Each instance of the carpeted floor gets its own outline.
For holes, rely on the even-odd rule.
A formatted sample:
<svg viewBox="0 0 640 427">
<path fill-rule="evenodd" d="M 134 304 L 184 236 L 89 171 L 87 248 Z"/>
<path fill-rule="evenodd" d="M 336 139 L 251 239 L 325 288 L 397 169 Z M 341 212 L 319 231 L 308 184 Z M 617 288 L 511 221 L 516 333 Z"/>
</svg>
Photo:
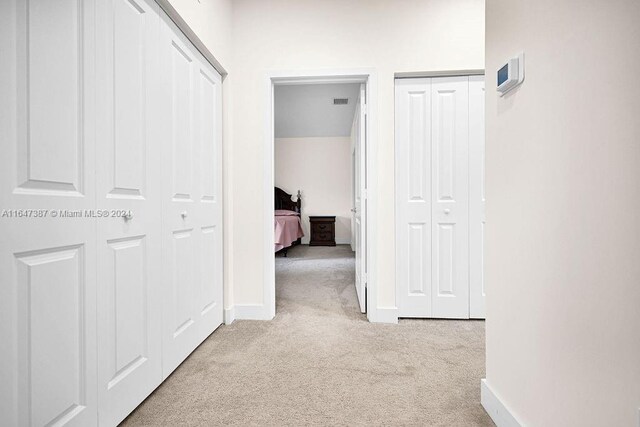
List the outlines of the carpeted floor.
<svg viewBox="0 0 640 427">
<path fill-rule="evenodd" d="M 290 249 L 287 259 L 278 255 L 276 262 L 277 290 L 277 316 L 270 322 L 237 320 L 232 325 L 220 327 L 134 412 L 122 424 L 126 426 L 203 426 L 232 425 L 245 426 L 326 425 L 493 426 L 479 402 L 480 379 L 484 376 L 484 321 L 401 320 L 398 325 L 370 324 L 358 308 L 354 285 L 354 259 L 349 246 L 327 247 L 298 246 Z"/>
</svg>

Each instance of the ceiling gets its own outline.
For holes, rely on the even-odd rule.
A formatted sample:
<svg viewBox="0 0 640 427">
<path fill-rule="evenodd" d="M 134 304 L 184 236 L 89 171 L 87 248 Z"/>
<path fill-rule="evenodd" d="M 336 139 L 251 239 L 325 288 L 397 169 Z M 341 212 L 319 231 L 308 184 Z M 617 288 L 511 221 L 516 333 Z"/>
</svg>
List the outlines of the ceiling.
<svg viewBox="0 0 640 427">
<path fill-rule="evenodd" d="M 341 137 L 350 136 L 356 103 L 359 93 L 360 83 L 351 83 L 347 84 L 319 84 L 279 85 L 275 86 L 275 138 L 306 137 Z M 333 98 L 348 98 L 348 105 L 333 105 Z"/>
</svg>

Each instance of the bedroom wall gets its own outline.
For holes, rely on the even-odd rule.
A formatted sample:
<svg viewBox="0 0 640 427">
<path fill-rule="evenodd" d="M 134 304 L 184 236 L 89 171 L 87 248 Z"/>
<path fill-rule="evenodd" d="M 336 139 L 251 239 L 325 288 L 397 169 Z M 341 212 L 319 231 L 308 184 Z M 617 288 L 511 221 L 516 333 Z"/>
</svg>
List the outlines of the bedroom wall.
<svg viewBox="0 0 640 427">
<path fill-rule="evenodd" d="M 371 268 L 376 269 L 378 284 L 377 300 L 378 308 L 393 311 L 395 307 L 394 184 L 394 72 L 428 71 L 484 68 L 484 0 L 405 0 L 401 1 L 363 0 L 233 0 L 233 81 L 231 95 L 233 99 L 233 224 L 234 294 L 235 304 L 258 307 L 263 304 L 264 236 L 265 223 L 263 170 L 265 155 L 265 129 L 267 121 L 266 100 L 266 74 L 268 70 L 275 70 L 370 67 L 376 70 L 378 79 L 378 219 L 378 258 L 369 261 Z"/>
<path fill-rule="evenodd" d="M 640 226 L 640 86 L 629 71 L 640 68 L 640 1 L 628 0 L 565 2 L 553 0 L 524 1 L 487 0 L 487 69 L 493 76 L 499 66 L 509 57 L 524 49 L 526 77 L 522 86 L 504 99 L 496 96 L 494 79 L 487 79 L 486 114 L 486 261 L 487 306 L 486 337 L 487 383 L 524 426 L 638 426 L 640 415 Z"/>
<path fill-rule="evenodd" d="M 351 240 L 351 137 L 317 137 L 315 138 L 275 138 L 275 185 L 293 195 L 300 189 L 302 194 L 302 222 L 305 235 L 302 239 L 302 244 L 309 244 L 310 230 L 308 216 L 313 215 L 336 215 L 336 243 L 341 244 L 349 244 Z"/>
</svg>

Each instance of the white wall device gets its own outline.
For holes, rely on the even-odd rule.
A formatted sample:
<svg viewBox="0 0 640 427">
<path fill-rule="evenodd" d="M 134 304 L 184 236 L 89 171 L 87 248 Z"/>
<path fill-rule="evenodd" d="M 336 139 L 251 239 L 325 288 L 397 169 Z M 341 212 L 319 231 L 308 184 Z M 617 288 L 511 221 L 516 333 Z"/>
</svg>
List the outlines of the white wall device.
<svg viewBox="0 0 640 427">
<path fill-rule="evenodd" d="M 524 78 L 524 54 L 520 53 L 517 57 L 512 58 L 497 71 L 497 90 L 501 96 L 502 96 L 523 82 Z"/>
</svg>

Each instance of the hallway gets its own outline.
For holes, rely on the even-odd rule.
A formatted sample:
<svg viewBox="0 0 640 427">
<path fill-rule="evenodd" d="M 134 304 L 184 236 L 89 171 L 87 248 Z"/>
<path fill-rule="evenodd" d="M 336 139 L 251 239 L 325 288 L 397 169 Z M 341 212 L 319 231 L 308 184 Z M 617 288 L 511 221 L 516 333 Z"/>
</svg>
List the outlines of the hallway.
<svg viewBox="0 0 640 427">
<path fill-rule="evenodd" d="M 368 323 L 365 316 L 359 312 L 353 283 L 354 259 L 350 246 L 318 247 L 299 246 L 289 249 L 288 257 L 276 256 L 277 316 L 270 322 L 239 320 L 228 326 L 222 326 L 201 345 L 146 401 L 123 422 L 124 426 L 191 425 L 431 425 L 453 426 L 493 425 L 479 403 L 479 383 L 484 374 L 484 322 L 476 321 L 401 320 L 398 325 Z"/>
</svg>

